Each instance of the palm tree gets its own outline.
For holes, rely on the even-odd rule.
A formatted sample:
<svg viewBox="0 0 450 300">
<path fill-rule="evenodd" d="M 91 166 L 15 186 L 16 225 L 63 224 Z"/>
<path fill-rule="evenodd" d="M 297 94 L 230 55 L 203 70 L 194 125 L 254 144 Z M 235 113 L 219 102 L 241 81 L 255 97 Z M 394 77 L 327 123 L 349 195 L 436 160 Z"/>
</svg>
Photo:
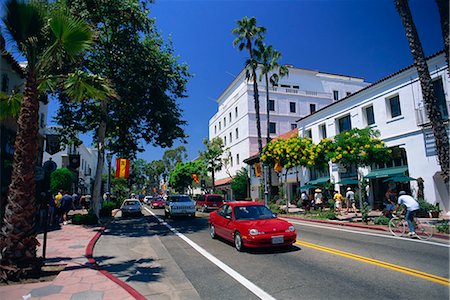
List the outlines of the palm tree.
<svg viewBox="0 0 450 300">
<path fill-rule="evenodd" d="M 445 56 L 446 56 L 447 66 L 448 71 L 450 72 L 449 59 L 449 38 L 450 40 L 449 33 L 449 1 L 447 0 L 436 0 L 437 5 L 438 7 L 440 18 L 441 29 L 444 42 Z"/>
<path fill-rule="evenodd" d="M 436 145 L 438 159 L 443 175 L 444 182 L 448 183 L 449 179 L 449 140 L 443 120 L 442 115 L 437 104 L 437 100 L 435 95 L 431 78 L 424 53 L 419 36 L 412 17 L 408 2 L 408 0 L 395 0 L 395 5 L 403 23 L 411 52 L 414 60 L 414 64 L 417 70 L 421 86 L 423 99 L 430 121 Z"/>
<path fill-rule="evenodd" d="M 287 76 L 289 72 L 287 67 L 279 64 L 278 62 L 281 58 L 281 53 L 274 49 L 272 45 L 266 47 L 263 43 L 259 43 L 258 48 L 255 52 L 255 56 L 256 56 L 260 66 L 260 76 L 259 81 L 262 81 L 263 77 L 265 79 L 266 99 L 267 128 L 267 132 L 266 145 L 270 142 L 270 118 L 269 99 L 270 101 L 269 92 L 269 81 L 273 85 L 277 84 L 280 77 Z M 268 174 L 264 174 L 268 179 L 267 199 L 266 200 L 270 199 L 271 185 L 272 185 L 271 181 L 270 170 Z M 269 77 L 269 73 L 273 72 L 274 70 L 278 71 L 274 73 Z"/>
<path fill-rule="evenodd" d="M 237 22 L 238 27 L 233 29 L 232 33 L 237 36 L 233 42 L 233 46 L 238 46 L 238 48 L 241 52 L 245 47 L 249 52 L 249 58 L 246 62 L 246 70 L 247 68 L 246 76 L 247 80 L 253 80 L 254 100 L 256 116 L 256 120 L 258 140 L 258 144 L 259 156 L 262 152 L 261 124 L 260 119 L 260 106 L 256 71 L 259 66 L 254 54 L 254 46 L 260 44 L 264 39 L 263 35 L 266 31 L 265 27 L 256 26 L 256 20 L 254 17 L 250 18 L 245 17 Z"/>
<path fill-rule="evenodd" d="M 7 33 L 11 36 L 11 40 L 15 42 L 17 49 L 27 60 L 23 99 L 18 118 L 18 126 L 14 148 L 14 162 L 12 176 L 8 194 L 4 222 L 0 235 L 0 249 L 1 253 L 0 268 L 0 278 L 4 280 L 14 280 L 36 270 L 40 264 L 36 256 L 36 247 L 38 243 L 34 229 L 35 203 L 35 167 L 38 150 L 37 137 L 38 131 L 39 87 L 52 86 L 51 82 L 58 78 L 48 75 L 61 75 L 60 71 L 50 74 L 51 71 L 60 70 L 63 62 L 69 60 L 73 62 L 92 43 L 92 34 L 88 26 L 80 19 L 74 18 L 60 10 L 52 10 L 40 6 L 35 2 L 25 2 L 14 0 L 8 0 L 5 4 L 5 13 L 2 19 Z"/>
</svg>

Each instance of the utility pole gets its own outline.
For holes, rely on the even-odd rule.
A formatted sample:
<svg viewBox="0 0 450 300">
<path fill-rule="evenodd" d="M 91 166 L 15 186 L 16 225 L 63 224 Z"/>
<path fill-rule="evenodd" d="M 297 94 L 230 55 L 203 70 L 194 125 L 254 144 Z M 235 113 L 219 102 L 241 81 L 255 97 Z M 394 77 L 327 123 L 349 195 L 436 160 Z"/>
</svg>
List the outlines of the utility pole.
<svg viewBox="0 0 450 300">
<path fill-rule="evenodd" d="M 110 152 L 109 151 L 106 155 L 108 165 L 108 169 L 107 186 L 107 191 L 110 196 L 111 194 L 111 167 L 112 153 Z"/>
</svg>

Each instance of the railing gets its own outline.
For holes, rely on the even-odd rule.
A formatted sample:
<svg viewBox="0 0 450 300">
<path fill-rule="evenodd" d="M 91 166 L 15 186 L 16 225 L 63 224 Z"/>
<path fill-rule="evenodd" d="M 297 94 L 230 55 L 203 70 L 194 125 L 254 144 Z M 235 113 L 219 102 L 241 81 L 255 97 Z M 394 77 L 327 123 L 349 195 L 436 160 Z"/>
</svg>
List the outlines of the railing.
<svg viewBox="0 0 450 300">
<path fill-rule="evenodd" d="M 269 91 L 280 93 L 289 94 L 293 94 L 311 97 L 316 97 L 321 98 L 332 99 L 332 93 L 320 92 L 304 90 L 295 89 L 291 88 L 277 87 L 269 87 Z M 261 92 L 265 92 L 263 91 L 261 90 Z"/>
<path fill-rule="evenodd" d="M 430 123 L 430 120 L 428 116 L 428 113 L 425 107 L 423 105 L 415 109 L 416 115 L 417 124 L 418 126 L 422 126 Z M 450 102 L 447 101 L 446 104 L 447 111 L 445 113 L 445 110 L 443 106 L 440 110 L 444 120 L 448 120 L 449 119 L 449 115 L 448 113 L 450 110 Z"/>
</svg>

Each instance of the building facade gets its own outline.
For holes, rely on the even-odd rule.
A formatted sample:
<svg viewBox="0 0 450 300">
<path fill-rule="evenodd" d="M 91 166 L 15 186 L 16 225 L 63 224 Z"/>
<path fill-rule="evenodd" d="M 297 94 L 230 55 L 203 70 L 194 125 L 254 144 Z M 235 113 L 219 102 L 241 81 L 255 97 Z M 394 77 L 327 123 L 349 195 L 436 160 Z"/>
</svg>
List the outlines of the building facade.
<svg viewBox="0 0 450 300">
<path fill-rule="evenodd" d="M 271 86 L 269 91 L 270 131 L 270 136 L 274 137 L 297 127 L 296 120 L 328 105 L 369 85 L 361 78 L 325 73 L 317 71 L 295 68 L 288 65 L 289 75 L 280 79 L 277 86 Z M 235 175 L 238 170 L 245 166 L 244 160 L 257 153 L 258 149 L 256 122 L 256 114 L 254 106 L 253 89 L 253 83 L 245 79 L 245 68 L 223 92 L 218 99 L 218 110 L 209 121 L 209 140 L 220 136 L 228 150 L 224 156 L 225 163 L 221 170 L 215 174 L 217 183 L 229 182 L 230 178 Z M 267 136 L 267 110 L 265 86 L 264 82 L 259 82 L 258 88 L 260 104 L 261 129 L 264 146 Z"/>
<path fill-rule="evenodd" d="M 329 181 L 335 183 L 364 176 L 369 182 L 369 204 L 378 209 L 384 201 L 384 195 L 388 187 L 410 191 L 415 196 L 418 189 L 417 181 L 413 180 L 405 183 L 396 183 L 389 180 L 392 176 L 401 174 L 409 176 L 415 179 L 421 177 L 424 182 L 425 199 L 429 202 L 434 204 L 438 203 L 443 210 L 449 211 L 449 191 L 440 174 L 440 167 L 438 163 L 434 139 L 423 101 L 419 79 L 416 69 L 411 65 L 382 79 L 367 87 L 305 117 L 298 120 L 299 136 L 312 136 L 313 143 L 318 143 L 324 137 L 330 138 L 343 131 L 353 128 L 361 128 L 370 127 L 380 132 L 380 139 L 384 141 L 388 147 L 395 149 L 392 161 L 382 165 L 376 165 L 358 170 L 330 164 L 329 172 L 324 174 L 315 173 L 310 170 L 304 171 L 301 180 L 302 184 L 318 184 L 323 181 Z M 427 58 L 430 73 L 438 101 L 438 105 L 448 130 L 449 112 L 449 82 L 448 69 L 443 51 Z M 339 184 L 336 189 L 343 188 Z"/>
</svg>

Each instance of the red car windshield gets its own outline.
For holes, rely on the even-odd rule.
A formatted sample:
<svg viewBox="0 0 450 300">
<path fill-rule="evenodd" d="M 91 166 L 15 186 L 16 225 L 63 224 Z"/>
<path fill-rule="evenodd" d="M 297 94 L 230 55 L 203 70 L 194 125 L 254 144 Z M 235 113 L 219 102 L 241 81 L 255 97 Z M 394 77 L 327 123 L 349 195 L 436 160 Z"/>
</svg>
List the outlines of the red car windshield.
<svg viewBox="0 0 450 300">
<path fill-rule="evenodd" d="M 275 216 L 271 210 L 265 206 L 259 205 L 255 205 L 251 206 L 236 206 L 234 209 L 235 219 L 238 220 L 255 220 L 266 219 L 275 218 Z"/>
</svg>

